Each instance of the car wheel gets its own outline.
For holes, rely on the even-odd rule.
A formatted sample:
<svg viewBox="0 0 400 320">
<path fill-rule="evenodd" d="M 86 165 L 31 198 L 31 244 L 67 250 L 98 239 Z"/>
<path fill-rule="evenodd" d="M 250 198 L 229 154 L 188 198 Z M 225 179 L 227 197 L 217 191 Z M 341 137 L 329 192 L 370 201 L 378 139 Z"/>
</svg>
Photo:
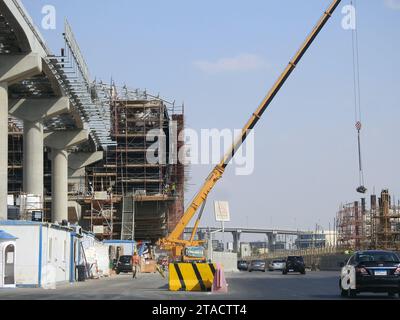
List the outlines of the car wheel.
<svg viewBox="0 0 400 320">
<path fill-rule="evenodd" d="M 355 298 L 357 295 L 357 291 L 352 289 L 349 289 L 348 292 L 348 296 L 351 298 Z"/>
<path fill-rule="evenodd" d="M 347 291 L 341 288 L 340 289 L 341 293 L 341 297 L 346 298 L 349 296 Z"/>
<path fill-rule="evenodd" d="M 302 275 L 306 275 L 306 271 L 302 271 L 301 273 Z"/>
<path fill-rule="evenodd" d="M 396 297 L 396 294 L 393 292 L 389 292 L 388 295 L 391 299 L 392 298 Z"/>
<path fill-rule="evenodd" d="M 346 298 L 348 297 L 348 293 L 347 290 L 345 290 L 342 288 L 341 279 L 339 279 L 339 285 L 340 293 L 341 297 Z"/>
<path fill-rule="evenodd" d="M 283 275 L 287 275 L 287 271 L 285 269 L 282 273 Z"/>
</svg>

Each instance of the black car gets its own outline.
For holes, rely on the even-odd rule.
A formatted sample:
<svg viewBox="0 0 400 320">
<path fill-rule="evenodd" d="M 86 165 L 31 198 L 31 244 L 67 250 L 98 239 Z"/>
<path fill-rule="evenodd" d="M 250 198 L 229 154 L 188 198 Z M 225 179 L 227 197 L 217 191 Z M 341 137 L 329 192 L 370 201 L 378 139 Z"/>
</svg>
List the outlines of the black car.
<svg viewBox="0 0 400 320">
<path fill-rule="evenodd" d="M 301 275 L 305 275 L 306 274 L 305 265 L 303 257 L 299 256 L 289 256 L 286 260 L 285 266 L 282 272 L 284 276 L 290 272 L 297 272 L 303 274 Z"/>
<path fill-rule="evenodd" d="M 243 271 L 248 271 L 248 269 L 249 265 L 247 261 L 243 260 L 239 260 L 241 261 L 238 261 L 237 266 L 238 270 Z"/>
<path fill-rule="evenodd" d="M 132 256 L 128 255 L 122 255 L 124 256 L 120 256 L 116 264 L 115 269 L 117 274 L 123 273 L 127 273 L 132 272 Z"/>
<path fill-rule="evenodd" d="M 400 298 L 400 259 L 398 255 L 389 251 L 381 251 L 375 250 L 373 251 L 361 251 L 354 254 L 342 268 L 339 285 L 341 296 L 346 297 L 354 297 L 359 293 L 365 292 L 378 293 L 387 293 L 391 298 L 398 294 Z"/>
</svg>

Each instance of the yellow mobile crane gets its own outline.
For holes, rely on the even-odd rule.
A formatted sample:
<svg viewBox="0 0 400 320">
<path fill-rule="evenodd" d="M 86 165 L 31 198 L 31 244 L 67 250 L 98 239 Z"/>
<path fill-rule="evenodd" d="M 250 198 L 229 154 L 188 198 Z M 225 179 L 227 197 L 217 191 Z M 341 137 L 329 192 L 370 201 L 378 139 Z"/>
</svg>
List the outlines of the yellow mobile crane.
<svg viewBox="0 0 400 320">
<path fill-rule="evenodd" d="M 205 262 L 203 245 L 205 241 L 196 241 L 194 240 L 202 215 L 207 197 L 217 182 L 222 177 L 227 166 L 234 156 L 236 152 L 244 142 L 251 131 L 260 119 L 299 62 L 339 5 L 342 0 L 334 0 L 325 12 L 309 35 L 288 65 L 249 120 L 243 128 L 241 134 L 223 157 L 218 165 L 213 169 L 200 190 L 196 195 L 173 231 L 165 238 L 159 240 L 158 244 L 163 250 L 172 250 L 172 255 L 176 261 L 189 262 Z M 201 210 L 195 223 L 190 240 L 185 240 L 181 239 L 185 229 L 201 206 Z"/>
</svg>

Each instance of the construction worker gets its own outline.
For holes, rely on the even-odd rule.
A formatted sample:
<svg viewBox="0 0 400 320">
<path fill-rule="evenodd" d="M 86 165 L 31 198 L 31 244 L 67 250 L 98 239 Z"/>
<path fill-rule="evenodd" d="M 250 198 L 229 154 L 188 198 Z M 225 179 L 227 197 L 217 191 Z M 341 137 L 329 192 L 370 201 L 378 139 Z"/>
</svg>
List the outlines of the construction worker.
<svg viewBox="0 0 400 320">
<path fill-rule="evenodd" d="M 137 274 L 140 268 L 140 258 L 136 251 L 135 251 L 132 257 L 132 267 L 133 277 L 134 279 L 137 278 Z"/>
<path fill-rule="evenodd" d="M 171 192 L 174 197 L 176 194 L 176 183 L 173 183 L 171 187 Z"/>
</svg>

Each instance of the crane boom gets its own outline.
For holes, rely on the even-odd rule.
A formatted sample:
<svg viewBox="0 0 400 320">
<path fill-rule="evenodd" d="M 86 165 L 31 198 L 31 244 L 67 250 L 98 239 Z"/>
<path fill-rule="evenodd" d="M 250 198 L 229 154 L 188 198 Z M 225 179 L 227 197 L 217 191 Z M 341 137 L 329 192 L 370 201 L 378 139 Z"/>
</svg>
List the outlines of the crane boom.
<svg viewBox="0 0 400 320">
<path fill-rule="evenodd" d="M 220 162 L 212 171 L 205 181 L 199 192 L 196 195 L 175 228 L 168 237 L 160 240 L 160 246 L 165 247 L 174 248 L 174 246 L 186 244 L 185 240 L 179 240 L 185 229 L 196 213 L 198 209 L 204 202 L 215 185 L 222 176 L 227 166 L 246 139 L 249 134 L 253 129 L 282 87 L 315 39 L 332 15 L 342 0 L 334 0 L 329 7 L 324 13 L 314 28 L 283 72 L 277 80 L 257 109 L 250 118 L 243 128 L 240 136 L 235 141 L 223 157 Z M 191 243 L 195 243 L 192 238 Z"/>
</svg>

